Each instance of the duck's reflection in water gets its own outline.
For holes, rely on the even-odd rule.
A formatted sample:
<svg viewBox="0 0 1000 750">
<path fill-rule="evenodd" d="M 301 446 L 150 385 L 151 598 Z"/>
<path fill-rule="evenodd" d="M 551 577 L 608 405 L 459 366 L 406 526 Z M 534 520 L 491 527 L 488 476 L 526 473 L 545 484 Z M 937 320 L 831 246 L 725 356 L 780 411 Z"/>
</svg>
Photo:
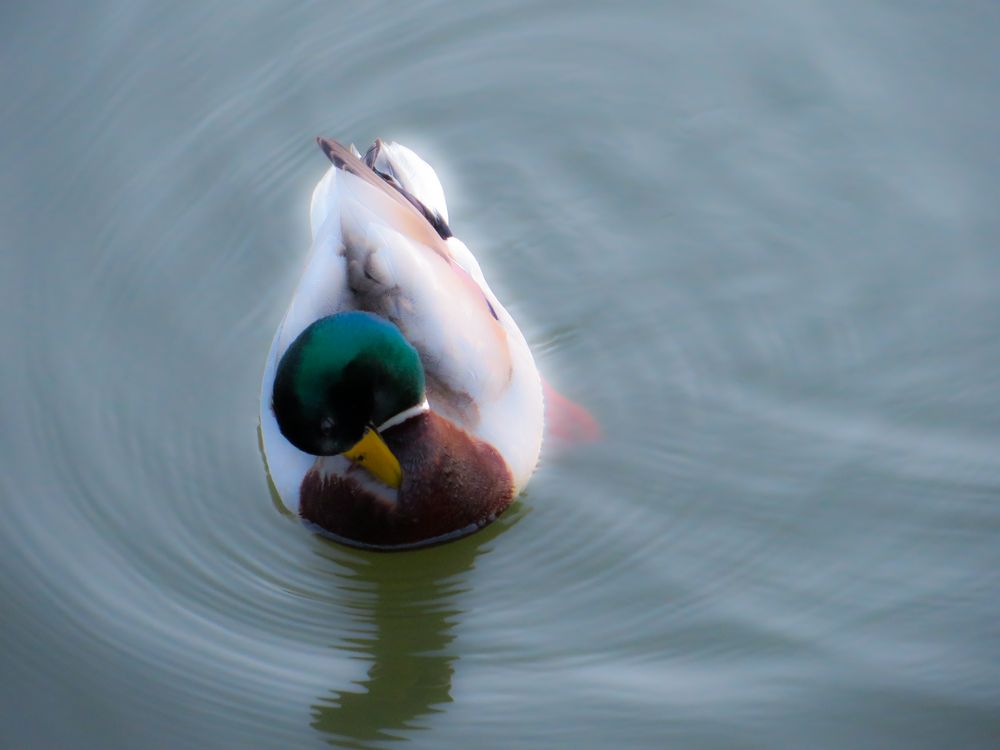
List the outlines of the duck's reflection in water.
<svg viewBox="0 0 1000 750">
<path fill-rule="evenodd" d="M 421 718 L 444 710 L 452 700 L 451 684 L 458 652 L 452 645 L 455 624 L 462 618 L 462 595 L 471 585 L 469 573 L 478 557 L 492 548 L 491 542 L 522 514 L 522 505 L 516 504 L 497 523 L 470 537 L 430 549 L 398 553 L 368 553 L 340 550 L 333 553 L 340 568 L 337 585 L 356 613 L 357 623 L 354 633 L 335 644 L 338 649 L 352 650 L 371 662 L 366 678 L 351 689 L 333 691 L 313 705 L 313 727 L 329 736 L 330 743 L 339 747 L 364 748 L 403 738 L 428 726 Z"/>
</svg>

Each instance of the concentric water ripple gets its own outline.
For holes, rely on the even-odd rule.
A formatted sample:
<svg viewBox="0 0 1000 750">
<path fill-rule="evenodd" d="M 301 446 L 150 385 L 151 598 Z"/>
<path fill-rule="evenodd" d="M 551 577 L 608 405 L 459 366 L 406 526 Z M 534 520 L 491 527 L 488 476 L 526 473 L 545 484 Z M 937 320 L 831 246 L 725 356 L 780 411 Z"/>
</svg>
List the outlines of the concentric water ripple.
<svg viewBox="0 0 1000 750">
<path fill-rule="evenodd" d="M 404 740 L 418 747 L 985 747 L 997 733 L 998 402 L 998 287 L 997 162 L 990 123 L 998 108 L 992 44 L 1000 19 L 990 10 L 774 2 L 757 6 L 403 5 L 205 4 L 185 9 L 126 2 L 1 10 L 0 215 L 5 399 L 0 400 L 3 496 L 0 744 L 16 747 L 386 747 Z M 378 135 L 407 142 L 440 169 L 453 221 L 529 339 L 546 378 L 594 412 L 605 435 L 597 445 L 546 446 L 540 469 L 521 501 L 484 532 L 442 547 L 391 556 L 356 551 L 317 538 L 273 504 L 258 447 L 256 407 L 264 356 L 308 251 L 308 195 L 326 166 L 312 139 L 320 133 L 364 145 Z"/>
</svg>

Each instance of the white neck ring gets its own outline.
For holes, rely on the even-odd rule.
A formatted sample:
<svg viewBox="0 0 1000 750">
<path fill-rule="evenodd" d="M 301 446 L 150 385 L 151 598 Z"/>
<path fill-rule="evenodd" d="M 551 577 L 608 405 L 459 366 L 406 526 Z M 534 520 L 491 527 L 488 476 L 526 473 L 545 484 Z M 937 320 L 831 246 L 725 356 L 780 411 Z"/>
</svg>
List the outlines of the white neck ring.
<svg viewBox="0 0 1000 750">
<path fill-rule="evenodd" d="M 375 429 L 380 432 L 400 424 L 410 418 L 424 413 L 429 411 L 429 404 L 425 398 L 421 403 L 402 411 L 384 422 Z"/>
</svg>

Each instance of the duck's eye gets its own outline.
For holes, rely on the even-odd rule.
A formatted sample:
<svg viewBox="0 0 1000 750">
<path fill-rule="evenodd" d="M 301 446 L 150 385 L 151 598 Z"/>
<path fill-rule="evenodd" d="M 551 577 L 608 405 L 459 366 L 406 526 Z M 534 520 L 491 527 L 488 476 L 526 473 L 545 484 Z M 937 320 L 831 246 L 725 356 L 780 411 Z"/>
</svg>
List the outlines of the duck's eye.
<svg viewBox="0 0 1000 750">
<path fill-rule="evenodd" d="M 320 432 L 325 436 L 329 436 L 333 433 L 335 425 L 334 420 L 330 417 L 326 417 L 321 420 L 320 425 Z"/>
</svg>

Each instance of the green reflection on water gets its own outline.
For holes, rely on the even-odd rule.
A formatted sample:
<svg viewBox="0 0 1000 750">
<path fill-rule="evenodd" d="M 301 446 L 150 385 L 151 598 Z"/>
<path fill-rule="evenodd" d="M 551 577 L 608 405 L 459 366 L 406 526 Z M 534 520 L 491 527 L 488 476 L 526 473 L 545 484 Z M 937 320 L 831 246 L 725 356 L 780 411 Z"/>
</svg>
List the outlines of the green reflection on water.
<svg viewBox="0 0 1000 750">
<path fill-rule="evenodd" d="M 429 549 L 400 553 L 375 553 L 344 549 L 331 542 L 324 544 L 320 554 L 335 560 L 340 571 L 337 577 L 338 593 L 356 613 L 357 634 L 331 645 L 333 649 L 351 651 L 370 662 L 367 677 L 348 690 L 335 689 L 312 706 L 313 727 L 329 736 L 329 743 L 338 747 L 369 748 L 375 743 L 405 740 L 408 734 L 428 727 L 419 719 L 445 710 L 452 701 L 451 688 L 458 650 L 452 646 L 454 631 L 463 614 L 462 597 L 471 587 L 471 573 L 478 558 L 492 550 L 492 541 L 527 513 L 523 503 L 516 503 L 499 521 L 470 537 Z"/>
</svg>

